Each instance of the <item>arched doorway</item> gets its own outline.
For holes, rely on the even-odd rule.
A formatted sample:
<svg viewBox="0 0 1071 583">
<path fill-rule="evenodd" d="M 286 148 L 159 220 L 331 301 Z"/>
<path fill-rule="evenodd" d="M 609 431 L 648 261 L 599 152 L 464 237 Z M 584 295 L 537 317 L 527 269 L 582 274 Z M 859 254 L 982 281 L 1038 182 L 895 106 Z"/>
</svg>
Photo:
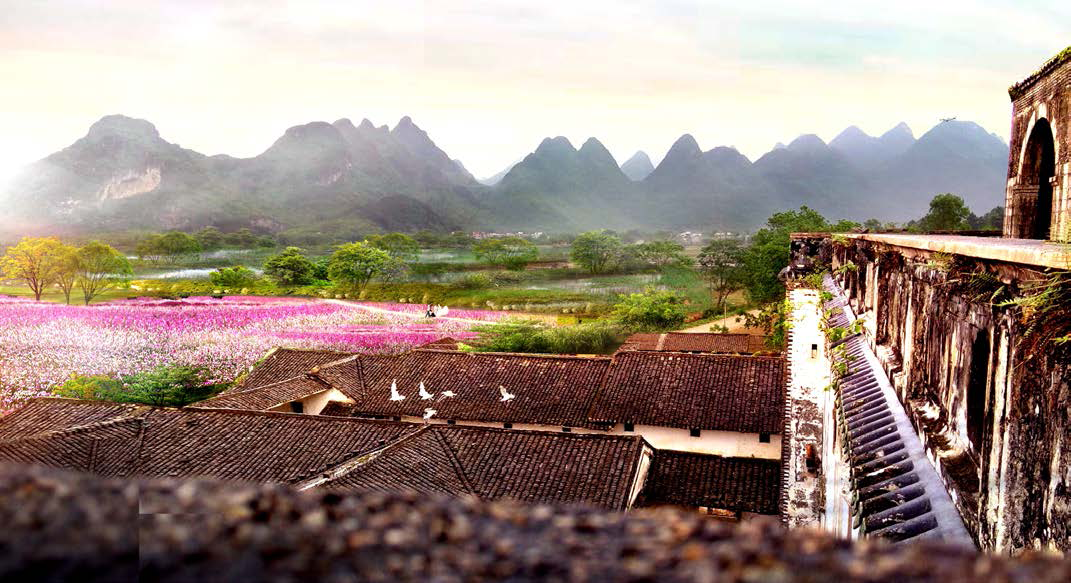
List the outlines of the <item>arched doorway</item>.
<svg viewBox="0 0 1071 583">
<path fill-rule="evenodd" d="M 1043 118 L 1037 120 L 1029 137 L 1023 159 L 1019 183 L 1022 191 L 1036 201 L 1031 208 L 1022 208 L 1027 223 L 1023 225 L 1022 231 L 1026 237 L 1036 239 L 1049 239 L 1052 220 L 1053 198 L 1053 187 L 1051 180 L 1055 171 L 1055 151 L 1053 134 L 1049 122 Z M 1027 198 L 1024 203 L 1029 204 Z"/>
</svg>

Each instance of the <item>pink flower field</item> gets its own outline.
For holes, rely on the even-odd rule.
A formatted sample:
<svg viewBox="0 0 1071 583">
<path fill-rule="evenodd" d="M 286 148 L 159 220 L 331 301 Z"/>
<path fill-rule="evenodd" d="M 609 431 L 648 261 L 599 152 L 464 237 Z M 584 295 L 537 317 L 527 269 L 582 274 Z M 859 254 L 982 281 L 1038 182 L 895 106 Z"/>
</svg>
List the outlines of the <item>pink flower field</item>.
<svg viewBox="0 0 1071 583">
<path fill-rule="evenodd" d="M 223 299 L 191 298 L 180 300 L 121 300 L 84 307 L 39 302 L 18 298 L 0 297 L 0 413 L 22 399 L 45 394 L 72 374 L 129 374 L 170 362 L 206 366 L 221 380 L 232 380 L 274 346 L 320 348 L 373 353 L 398 353 L 446 336 L 462 339 L 472 337 L 470 320 L 490 321 L 502 317 L 502 313 L 465 311 L 459 318 L 422 319 L 423 307 L 335 302 L 300 299 L 238 296 Z"/>
</svg>

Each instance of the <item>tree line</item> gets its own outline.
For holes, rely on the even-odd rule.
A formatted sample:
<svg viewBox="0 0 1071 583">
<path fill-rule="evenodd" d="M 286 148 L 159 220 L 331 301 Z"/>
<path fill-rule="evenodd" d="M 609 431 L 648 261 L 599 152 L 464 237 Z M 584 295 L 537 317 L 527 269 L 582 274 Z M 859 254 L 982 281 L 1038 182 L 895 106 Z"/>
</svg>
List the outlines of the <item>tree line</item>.
<svg viewBox="0 0 1071 583">
<path fill-rule="evenodd" d="M 54 285 L 60 288 L 68 305 L 73 291 L 78 289 L 86 306 L 94 298 L 125 280 L 133 273 L 130 263 L 124 255 L 109 245 L 95 240 L 81 246 L 70 245 L 54 237 L 25 237 L 17 244 L 8 248 L 0 260 L 0 270 L 6 278 L 23 281 L 39 302 L 46 289 Z"/>
</svg>

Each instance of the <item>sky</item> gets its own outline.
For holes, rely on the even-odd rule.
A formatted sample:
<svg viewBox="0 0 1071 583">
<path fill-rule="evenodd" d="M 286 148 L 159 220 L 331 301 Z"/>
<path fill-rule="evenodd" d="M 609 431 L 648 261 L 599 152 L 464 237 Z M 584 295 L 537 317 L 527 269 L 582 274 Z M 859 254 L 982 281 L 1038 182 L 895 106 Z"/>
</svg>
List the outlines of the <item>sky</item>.
<svg viewBox="0 0 1071 583">
<path fill-rule="evenodd" d="M 804 132 L 829 140 L 850 124 L 876 136 L 904 120 L 919 136 L 945 116 L 974 121 L 1007 140 L 1011 108 L 1006 89 L 1071 43 L 1071 1 L 1048 1 L 745 1 L 626 0 L 472 1 L 357 0 L 281 2 L 153 1 L 0 0 L 0 183 L 21 167 L 73 143 L 101 116 L 119 113 L 152 121 L 165 139 L 206 154 L 257 155 L 292 125 L 345 117 L 392 125 L 407 114 L 448 153 L 478 177 L 490 176 L 534 149 L 545 136 L 565 135 L 578 146 L 591 135 L 600 139 L 621 162 L 641 149 L 657 164 L 676 137 L 690 132 L 705 149 L 728 144 L 753 159 Z"/>
</svg>

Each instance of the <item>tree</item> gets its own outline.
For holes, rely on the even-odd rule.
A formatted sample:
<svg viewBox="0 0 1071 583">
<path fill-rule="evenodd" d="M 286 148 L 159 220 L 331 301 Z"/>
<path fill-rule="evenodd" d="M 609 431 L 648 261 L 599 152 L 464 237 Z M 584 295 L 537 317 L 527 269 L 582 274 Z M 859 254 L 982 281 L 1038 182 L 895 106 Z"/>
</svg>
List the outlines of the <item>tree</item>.
<svg viewBox="0 0 1071 583">
<path fill-rule="evenodd" d="M 967 228 L 967 220 L 971 213 L 961 197 L 949 193 L 937 194 L 930 202 L 929 211 L 918 223 L 919 227 L 924 231 L 947 230 L 961 230 Z"/>
<path fill-rule="evenodd" d="M 415 261 L 419 255 L 420 246 L 414 238 L 402 233 L 390 233 L 382 235 L 373 235 L 366 237 L 365 242 L 377 248 L 385 251 L 393 257 L 405 261 Z"/>
<path fill-rule="evenodd" d="M 972 211 L 967 220 L 968 225 L 970 229 L 986 230 L 1002 230 L 1005 208 L 1001 206 L 997 206 L 981 216 L 976 216 Z"/>
<path fill-rule="evenodd" d="M 200 252 L 202 247 L 198 239 L 188 234 L 177 231 L 172 231 L 167 233 L 150 235 L 138 243 L 135 250 L 140 259 L 148 260 L 154 263 L 164 262 L 173 264 L 179 261 L 182 257 Z"/>
<path fill-rule="evenodd" d="M 715 239 L 709 243 L 701 250 L 697 260 L 700 272 L 708 282 L 715 301 L 715 307 L 718 312 L 723 312 L 727 297 L 734 292 L 743 288 L 746 282 L 746 273 L 744 259 L 744 248 L 737 239 Z"/>
<path fill-rule="evenodd" d="M 686 255 L 684 246 L 676 242 L 667 240 L 658 240 L 632 245 L 633 252 L 640 261 L 658 269 L 662 269 L 671 265 L 687 266 L 692 264 L 691 259 Z"/>
<path fill-rule="evenodd" d="M 237 231 L 227 234 L 225 237 L 227 243 L 236 246 L 244 248 L 251 248 L 256 242 L 256 237 L 249 228 L 242 228 Z"/>
<path fill-rule="evenodd" d="M 473 252 L 477 259 L 481 260 L 491 265 L 500 265 L 512 270 L 522 270 L 531 262 L 538 258 L 538 247 L 522 237 L 514 236 L 501 237 L 489 238 L 478 241 L 472 248 Z"/>
<path fill-rule="evenodd" d="M 621 297 L 621 301 L 613 307 L 613 317 L 628 329 L 636 331 L 661 331 L 679 328 L 684 322 L 686 314 L 683 297 L 675 292 L 649 290 L 643 293 L 634 293 Z"/>
<path fill-rule="evenodd" d="M 336 250 L 332 255 L 328 265 L 328 272 L 331 279 L 338 283 L 354 287 L 358 292 L 362 291 L 369 281 L 381 274 L 391 265 L 391 257 L 387 252 L 362 242 L 355 242 L 338 246 Z"/>
<path fill-rule="evenodd" d="M 64 295 L 66 304 L 70 304 L 70 297 L 77 281 L 79 272 L 77 248 L 70 245 L 63 245 L 60 254 L 59 267 L 56 273 L 56 285 L 60 288 Z"/>
<path fill-rule="evenodd" d="M 256 274 L 251 270 L 242 266 L 235 266 L 233 267 L 221 267 L 209 273 L 209 278 L 214 286 L 225 288 L 240 288 L 247 287 L 254 284 L 256 280 Z"/>
<path fill-rule="evenodd" d="M 622 243 L 619 237 L 604 230 L 581 233 L 573 242 L 570 253 L 572 260 L 594 274 L 603 273 L 610 267 L 620 254 L 622 247 Z"/>
<path fill-rule="evenodd" d="M 829 230 L 830 225 L 822 215 L 804 205 L 800 209 L 776 213 L 769 218 L 765 227 L 758 230 L 752 239 L 752 244 L 744 251 L 743 259 L 745 274 L 746 288 L 750 299 L 757 303 L 765 303 L 779 299 L 784 293 L 784 288 L 778 277 L 779 272 L 788 265 L 790 257 L 790 235 L 794 232 L 819 232 Z"/>
<path fill-rule="evenodd" d="M 82 292 L 84 301 L 87 306 L 93 298 L 113 287 L 132 273 L 131 265 L 124 255 L 109 245 L 97 241 L 93 241 L 78 249 L 77 254 L 77 284 Z"/>
<path fill-rule="evenodd" d="M 19 243 L 7 249 L 5 254 L 0 260 L 0 269 L 6 278 L 22 280 L 34 294 L 35 300 L 39 301 L 45 289 L 56 281 L 65 264 L 69 247 L 63 244 L 59 239 L 52 237 L 24 237 Z"/>
<path fill-rule="evenodd" d="M 218 249 L 224 244 L 224 235 L 219 229 L 213 226 L 207 226 L 200 230 L 194 235 L 204 250 Z"/>
<path fill-rule="evenodd" d="M 302 252 L 300 248 L 291 246 L 286 248 L 283 252 L 268 258 L 264 264 L 264 273 L 281 285 L 305 285 L 312 282 L 313 277 L 314 265 Z"/>
</svg>

